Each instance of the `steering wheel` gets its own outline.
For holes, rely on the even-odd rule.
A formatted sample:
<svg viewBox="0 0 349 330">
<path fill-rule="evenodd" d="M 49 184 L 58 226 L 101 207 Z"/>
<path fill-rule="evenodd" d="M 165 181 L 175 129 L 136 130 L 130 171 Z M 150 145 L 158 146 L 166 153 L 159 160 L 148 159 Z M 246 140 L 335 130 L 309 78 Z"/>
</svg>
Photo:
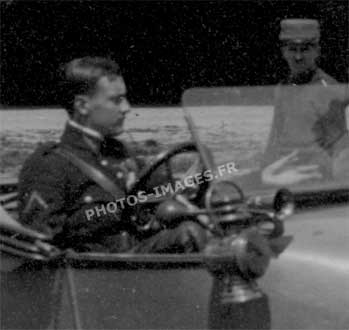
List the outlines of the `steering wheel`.
<svg viewBox="0 0 349 330">
<path fill-rule="evenodd" d="M 175 179 L 172 173 L 170 165 L 170 160 L 178 154 L 189 152 L 198 152 L 196 144 L 192 142 L 185 142 L 175 146 L 166 152 L 160 153 L 150 165 L 141 171 L 137 180 L 129 190 L 126 196 L 138 196 L 140 192 L 144 192 L 147 182 L 151 177 L 152 175 L 161 165 L 166 164 L 167 168 L 168 180 L 165 184 L 170 184 L 174 187 Z M 140 204 L 146 205 L 155 206 L 169 199 L 174 196 L 164 196 L 158 197 L 153 194 L 148 194 L 146 200 L 138 205 L 131 205 L 126 203 L 123 211 L 122 218 L 130 219 L 136 226 L 138 231 L 143 232 L 149 231 L 153 224 L 154 223 L 148 222 L 141 224 L 139 218 Z M 205 180 L 199 187 L 196 193 L 196 198 L 202 195 L 202 192 L 206 190 L 209 182 Z M 205 171 L 204 167 L 201 171 Z"/>
</svg>

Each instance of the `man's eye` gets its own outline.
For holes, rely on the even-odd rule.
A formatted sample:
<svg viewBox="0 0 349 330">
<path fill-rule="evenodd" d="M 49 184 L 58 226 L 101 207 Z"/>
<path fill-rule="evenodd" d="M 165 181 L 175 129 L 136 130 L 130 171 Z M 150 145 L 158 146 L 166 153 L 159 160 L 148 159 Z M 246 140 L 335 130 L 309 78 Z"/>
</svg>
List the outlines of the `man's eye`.
<svg viewBox="0 0 349 330">
<path fill-rule="evenodd" d="M 112 100 L 115 104 L 119 104 L 123 102 L 125 100 L 125 96 L 119 96 L 112 99 Z"/>
</svg>

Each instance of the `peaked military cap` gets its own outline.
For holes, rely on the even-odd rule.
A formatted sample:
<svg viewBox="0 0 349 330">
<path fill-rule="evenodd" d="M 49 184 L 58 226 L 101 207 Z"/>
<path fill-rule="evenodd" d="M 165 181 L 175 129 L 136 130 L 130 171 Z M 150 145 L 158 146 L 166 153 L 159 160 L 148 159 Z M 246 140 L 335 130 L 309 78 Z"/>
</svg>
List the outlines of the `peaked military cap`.
<svg viewBox="0 0 349 330">
<path fill-rule="evenodd" d="M 305 42 L 305 41 L 318 42 L 320 39 L 320 32 L 319 21 L 312 19 L 285 19 L 280 22 L 281 28 L 279 39 L 282 41 Z"/>
</svg>

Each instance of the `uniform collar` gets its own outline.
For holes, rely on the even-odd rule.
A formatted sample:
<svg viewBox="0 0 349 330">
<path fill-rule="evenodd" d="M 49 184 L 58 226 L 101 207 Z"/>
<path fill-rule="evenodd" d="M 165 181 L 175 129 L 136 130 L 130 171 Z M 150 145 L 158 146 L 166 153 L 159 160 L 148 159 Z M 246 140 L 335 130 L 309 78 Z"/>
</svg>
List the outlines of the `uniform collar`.
<svg viewBox="0 0 349 330">
<path fill-rule="evenodd" d="M 101 141 L 103 140 L 103 136 L 97 131 L 93 129 L 82 125 L 71 119 L 68 119 L 68 120 L 67 124 L 72 127 L 79 131 L 86 136 L 90 137 L 94 139 L 97 139 Z"/>
<path fill-rule="evenodd" d="M 298 85 L 302 85 L 312 83 L 320 83 L 326 87 L 327 87 L 327 83 L 326 82 L 322 77 L 322 70 L 318 68 L 314 68 L 316 69 L 310 70 L 295 77 L 293 77 L 290 75 L 286 81 L 286 84 Z"/>
<path fill-rule="evenodd" d="M 290 75 L 289 78 L 289 83 L 297 85 L 307 84 L 313 81 L 313 80 L 316 75 L 316 69 L 312 69 L 295 76 Z"/>
<path fill-rule="evenodd" d="M 66 146 L 71 149 L 79 150 L 85 153 L 87 152 L 95 157 L 105 157 L 112 156 L 116 158 L 123 158 L 128 155 L 127 148 L 122 142 L 114 138 L 109 138 L 107 137 L 103 138 L 101 134 L 91 129 L 81 125 L 72 120 L 68 120 L 65 130 L 61 138 L 61 144 Z M 96 148 L 92 148 L 90 144 L 86 142 L 86 138 L 90 140 L 95 144 Z"/>
</svg>

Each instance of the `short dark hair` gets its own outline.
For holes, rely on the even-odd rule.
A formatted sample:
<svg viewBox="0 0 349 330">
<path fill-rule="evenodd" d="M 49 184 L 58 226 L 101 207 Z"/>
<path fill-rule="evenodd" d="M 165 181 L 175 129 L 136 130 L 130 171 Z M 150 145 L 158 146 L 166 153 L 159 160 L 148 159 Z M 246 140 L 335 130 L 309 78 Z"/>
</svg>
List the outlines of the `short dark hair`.
<svg viewBox="0 0 349 330">
<path fill-rule="evenodd" d="M 119 65 L 111 59 L 100 57 L 85 57 L 81 58 L 75 59 L 62 66 L 61 71 L 61 80 L 59 84 L 61 105 L 65 108 L 70 116 L 72 116 L 74 112 L 74 100 L 76 95 L 87 94 L 94 90 L 99 79 L 104 76 L 121 76 L 121 73 Z"/>
</svg>

